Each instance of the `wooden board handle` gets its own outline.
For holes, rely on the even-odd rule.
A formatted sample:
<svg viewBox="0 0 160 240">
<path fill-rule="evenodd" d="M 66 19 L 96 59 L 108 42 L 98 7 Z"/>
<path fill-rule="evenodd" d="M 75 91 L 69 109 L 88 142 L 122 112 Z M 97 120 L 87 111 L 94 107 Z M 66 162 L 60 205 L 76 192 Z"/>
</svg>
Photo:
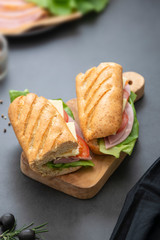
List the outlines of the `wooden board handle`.
<svg viewBox="0 0 160 240">
<path fill-rule="evenodd" d="M 144 89 L 145 81 L 143 76 L 135 72 L 124 72 L 123 75 L 124 79 L 125 77 L 128 82 L 130 86 L 131 91 L 132 91 L 137 94 L 137 96 L 136 101 L 140 99 L 144 94 Z"/>
</svg>

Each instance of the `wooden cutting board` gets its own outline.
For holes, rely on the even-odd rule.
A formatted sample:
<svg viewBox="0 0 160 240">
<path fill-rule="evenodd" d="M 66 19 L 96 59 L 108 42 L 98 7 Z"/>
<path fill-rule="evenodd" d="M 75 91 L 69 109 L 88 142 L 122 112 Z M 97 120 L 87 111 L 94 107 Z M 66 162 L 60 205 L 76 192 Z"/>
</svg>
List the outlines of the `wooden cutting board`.
<svg viewBox="0 0 160 240">
<path fill-rule="evenodd" d="M 126 155 L 125 153 L 122 153 L 119 159 L 116 159 L 115 157 L 108 155 L 99 156 L 92 153 L 92 160 L 95 165 L 94 167 L 82 168 L 76 172 L 61 176 L 55 177 L 43 177 L 39 174 L 31 170 L 28 164 L 27 160 L 22 152 L 21 159 L 21 171 L 27 176 L 48 186 L 80 199 L 87 199 L 91 198 L 97 194 L 112 174 L 118 167 L 124 159 Z M 140 99 L 144 93 L 144 83 L 145 83 L 144 79 L 140 74 L 133 72 L 126 72 L 122 75 L 129 80 L 129 83 L 132 91 L 136 93 L 137 97 L 136 101 Z M 67 102 L 67 104 L 72 110 L 76 120 L 78 123 L 77 104 L 76 99 L 72 99 Z"/>
</svg>

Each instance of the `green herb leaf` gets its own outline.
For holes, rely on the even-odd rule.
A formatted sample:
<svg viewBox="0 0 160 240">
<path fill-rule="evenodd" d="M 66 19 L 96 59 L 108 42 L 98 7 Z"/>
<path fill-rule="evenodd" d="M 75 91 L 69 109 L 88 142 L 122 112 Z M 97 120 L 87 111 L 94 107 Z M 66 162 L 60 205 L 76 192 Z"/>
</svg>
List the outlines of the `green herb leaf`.
<svg viewBox="0 0 160 240">
<path fill-rule="evenodd" d="M 71 110 L 67 105 L 64 101 L 63 103 L 63 101 L 60 97 L 59 99 L 56 100 L 61 100 L 63 104 L 63 108 L 69 116 L 73 119 L 74 119 L 74 116 Z"/>
<path fill-rule="evenodd" d="M 67 15 L 77 11 L 82 12 L 80 13 L 85 14 L 92 11 L 98 12 L 102 11 L 109 2 L 109 0 L 27 0 L 30 2 L 37 4 L 37 5 L 50 11 L 50 13 L 54 14 L 55 15 Z"/>
<path fill-rule="evenodd" d="M 92 161 L 88 160 L 79 160 L 79 161 L 68 163 L 64 163 L 54 164 L 53 162 L 49 162 L 47 163 L 47 167 L 52 168 L 57 168 L 62 169 L 71 167 L 75 167 L 82 166 L 87 167 L 91 166 L 93 167 L 94 165 Z"/>
<path fill-rule="evenodd" d="M 131 105 L 133 110 L 134 116 L 134 121 L 131 133 L 130 134 L 123 142 L 107 150 L 105 147 L 105 143 L 104 138 L 99 139 L 98 141 L 100 149 L 100 150 L 102 153 L 112 155 L 116 157 L 117 158 L 119 158 L 121 152 L 124 152 L 130 155 L 131 155 L 132 152 L 137 139 L 139 134 L 139 124 L 136 115 L 136 111 L 134 106 L 134 102 L 136 98 L 136 94 L 135 94 L 132 92 L 131 92 L 129 100 L 129 102 Z"/>
<path fill-rule="evenodd" d="M 18 97 L 24 95 L 22 96 L 26 96 L 29 92 L 28 88 L 27 90 L 26 88 L 24 91 L 10 90 L 9 93 L 10 97 L 10 101 L 11 103 Z"/>
</svg>

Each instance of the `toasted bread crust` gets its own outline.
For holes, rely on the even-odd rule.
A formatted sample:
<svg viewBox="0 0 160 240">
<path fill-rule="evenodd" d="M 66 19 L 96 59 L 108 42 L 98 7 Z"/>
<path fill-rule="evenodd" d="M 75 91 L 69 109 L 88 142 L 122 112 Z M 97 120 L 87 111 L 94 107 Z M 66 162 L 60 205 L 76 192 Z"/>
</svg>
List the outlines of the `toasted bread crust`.
<svg viewBox="0 0 160 240">
<path fill-rule="evenodd" d="M 18 140 L 28 160 L 30 166 L 33 170 L 38 171 L 42 173 L 44 164 L 50 161 L 54 158 L 58 157 L 58 155 L 77 148 L 78 144 L 68 128 L 64 120 L 61 116 L 57 110 L 48 100 L 43 97 L 39 97 L 35 94 L 31 93 L 26 96 L 21 96 L 15 99 L 10 105 L 8 112 L 9 117 L 14 130 Z"/>
<path fill-rule="evenodd" d="M 119 128 L 121 124 L 122 118 L 123 92 L 122 72 L 122 68 L 119 64 L 113 63 L 101 63 L 97 68 L 95 67 L 90 69 L 84 74 L 80 73 L 76 78 L 76 91 L 77 95 L 78 109 L 80 124 L 84 136 L 87 141 L 94 139 L 108 136 L 114 134 Z"/>
<path fill-rule="evenodd" d="M 100 155 L 105 155 L 101 152 L 100 152 L 99 148 L 98 139 L 92 139 L 94 140 L 87 141 L 87 143 L 91 151 L 95 154 Z"/>
</svg>

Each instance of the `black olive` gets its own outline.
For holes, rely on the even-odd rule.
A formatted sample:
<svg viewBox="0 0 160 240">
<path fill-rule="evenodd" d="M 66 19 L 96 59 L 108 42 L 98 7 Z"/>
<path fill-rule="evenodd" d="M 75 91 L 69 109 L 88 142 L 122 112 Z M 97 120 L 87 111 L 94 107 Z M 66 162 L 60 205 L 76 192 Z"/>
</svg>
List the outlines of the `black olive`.
<svg viewBox="0 0 160 240">
<path fill-rule="evenodd" d="M 15 223 L 15 219 L 13 214 L 8 213 L 3 215 L 2 215 L 0 219 L 1 227 L 2 225 L 2 230 L 3 232 L 7 230 L 10 230 L 14 227 Z"/>
<path fill-rule="evenodd" d="M 23 230 L 21 233 L 20 232 L 18 236 L 19 240 L 35 240 L 35 232 L 31 229 L 25 229 L 27 230 Z"/>
</svg>

